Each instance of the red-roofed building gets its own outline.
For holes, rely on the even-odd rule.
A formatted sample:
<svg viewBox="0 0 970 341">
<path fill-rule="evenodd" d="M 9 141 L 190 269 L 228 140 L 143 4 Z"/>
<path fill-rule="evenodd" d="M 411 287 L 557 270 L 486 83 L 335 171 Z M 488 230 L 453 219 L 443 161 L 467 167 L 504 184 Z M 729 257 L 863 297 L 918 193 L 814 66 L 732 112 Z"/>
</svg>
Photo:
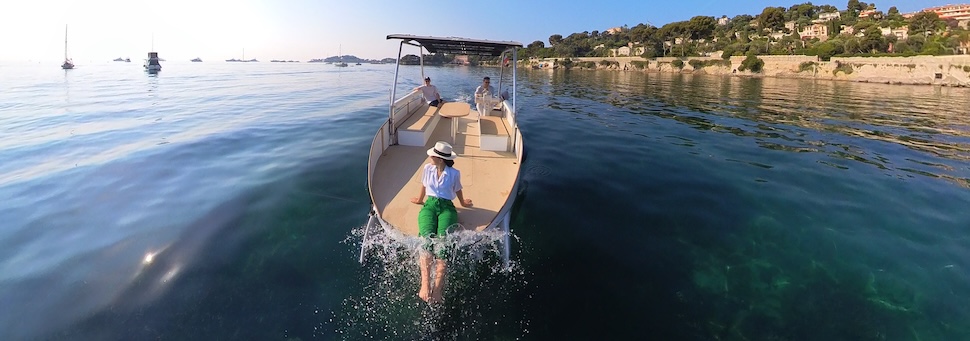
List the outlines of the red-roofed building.
<svg viewBox="0 0 970 341">
<path fill-rule="evenodd" d="M 934 12 L 938 15 L 940 19 L 947 20 L 953 19 L 954 20 L 970 20 L 970 4 L 962 4 L 960 5 L 948 5 L 942 6 L 923 9 L 922 12 Z"/>
<path fill-rule="evenodd" d="M 871 9 L 867 9 L 860 12 L 858 16 L 860 18 L 867 18 L 872 16 L 877 12 L 875 8 L 869 8 Z"/>
</svg>

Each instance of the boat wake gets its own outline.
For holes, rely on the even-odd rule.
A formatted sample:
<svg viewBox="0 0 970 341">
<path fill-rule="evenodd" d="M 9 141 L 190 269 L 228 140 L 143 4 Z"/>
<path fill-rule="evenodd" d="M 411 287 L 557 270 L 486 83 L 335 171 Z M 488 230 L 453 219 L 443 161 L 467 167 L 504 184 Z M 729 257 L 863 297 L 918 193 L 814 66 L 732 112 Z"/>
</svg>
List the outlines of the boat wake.
<svg viewBox="0 0 970 341">
<path fill-rule="evenodd" d="M 444 293 L 444 302 L 433 306 L 418 299 L 419 275 L 417 261 L 424 242 L 422 238 L 404 235 L 395 229 L 377 228 L 369 232 L 363 266 L 360 272 L 361 292 L 351 295 L 342 302 L 341 311 L 334 313 L 338 333 L 350 339 L 374 338 L 379 339 L 466 339 L 493 338 L 499 334 L 508 334 L 514 330 L 520 331 L 513 338 L 525 335 L 527 325 L 518 306 L 521 302 L 511 299 L 521 293 L 524 283 L 522 271 L 513 260 L 508 267 L 503 266 L 501 244 L 506 234 L 501 231 L 457 231 L 435 242 L 433 247 L 446 249 L 447 283 Z M 359 245 L 364 239 L 366 225 L 353 230 L 345 242 Z"/>
</svg>

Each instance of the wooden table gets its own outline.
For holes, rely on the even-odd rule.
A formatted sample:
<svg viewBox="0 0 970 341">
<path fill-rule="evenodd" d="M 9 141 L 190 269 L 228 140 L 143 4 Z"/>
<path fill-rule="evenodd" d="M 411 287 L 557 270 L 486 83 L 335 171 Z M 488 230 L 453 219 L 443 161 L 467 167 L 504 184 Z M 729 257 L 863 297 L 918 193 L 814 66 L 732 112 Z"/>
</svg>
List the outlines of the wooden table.
<svg viewBox="0 0 970 341">
<path fill-rule="evenodd" d="M 452 126 L 451 131 L 452 142 L 454 145 L 456 137 L 458 124 L 457 125 L 458 118 L 468 116 L 470 112 L 470 104 L 463 102 L 444 102 L 441 106 L 438 112 L 442 117 L 450 118 Z"/>
</svg>

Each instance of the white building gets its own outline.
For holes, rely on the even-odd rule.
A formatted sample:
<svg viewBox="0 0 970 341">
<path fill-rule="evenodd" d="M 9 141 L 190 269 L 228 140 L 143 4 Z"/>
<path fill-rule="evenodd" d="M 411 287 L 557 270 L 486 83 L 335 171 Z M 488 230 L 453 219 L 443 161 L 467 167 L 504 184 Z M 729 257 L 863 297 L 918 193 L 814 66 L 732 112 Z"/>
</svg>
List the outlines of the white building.
<svg viewBox="0 0 970 341">
<path fill-rule="evenodd" d="M 830 21 L 835 19 L 839 19 L 842 17 L 841 16 L 840 12 L 836 11 L 837 12 L 833 12 L 823 13 L 819 14 L 819 21 L 824 22 Z"/>
<path fill-rule="evenodd" d="M 881 28 L 882 35 L 887 36 L 896 36 L 899 40 L 903 40 L 908 39 L 908 27 L 904 26 L 896 29 L 886 28 Z"/>
</svg>

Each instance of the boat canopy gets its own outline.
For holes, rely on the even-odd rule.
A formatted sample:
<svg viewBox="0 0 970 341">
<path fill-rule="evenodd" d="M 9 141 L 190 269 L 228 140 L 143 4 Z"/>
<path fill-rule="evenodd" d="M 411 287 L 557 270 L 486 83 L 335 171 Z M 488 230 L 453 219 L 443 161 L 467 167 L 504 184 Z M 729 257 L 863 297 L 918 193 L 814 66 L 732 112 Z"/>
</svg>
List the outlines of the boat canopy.
<svg viewBox="0 0 970 341">
<path fill-rule="evenodd" d="M 431 53 L 441 53 L 463 55 L 498 56 L 510 48 L 522 48 L 523 44 L 513 41 L 497 41 L 481 40 L 453 37 L 438 37 L 418 36 L 403 34 L 394 34 L 386 36 L 388 40 L 393 39 L 400 39 L 406 42 L 414 41 Z"/>
</svg>

